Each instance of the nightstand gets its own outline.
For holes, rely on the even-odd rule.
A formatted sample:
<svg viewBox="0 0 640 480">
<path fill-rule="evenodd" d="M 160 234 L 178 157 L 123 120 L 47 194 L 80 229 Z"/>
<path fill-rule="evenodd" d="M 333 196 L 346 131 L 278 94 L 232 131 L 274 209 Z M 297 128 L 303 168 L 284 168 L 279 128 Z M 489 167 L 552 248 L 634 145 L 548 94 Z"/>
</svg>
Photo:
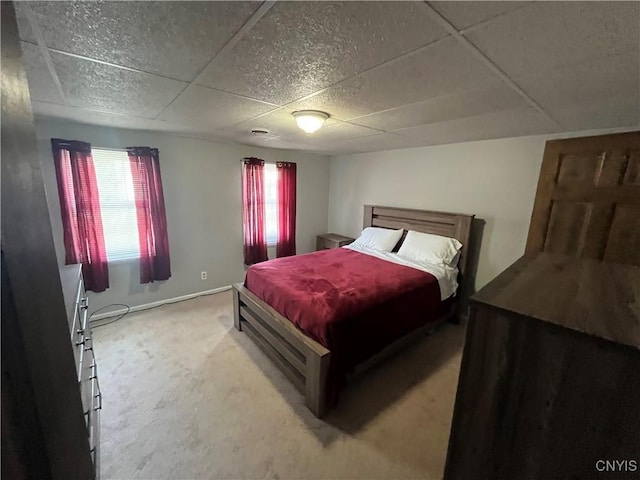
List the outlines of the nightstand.
<svg viewBox="0 0 640 480">
<path fill-rule="evenodd" d="M 317 235 L 316 251 L 341 247 L 351 243 L 356 239 L 349 237 L 332 233 L 326 233 L 328 234 Z"/>
</svg>

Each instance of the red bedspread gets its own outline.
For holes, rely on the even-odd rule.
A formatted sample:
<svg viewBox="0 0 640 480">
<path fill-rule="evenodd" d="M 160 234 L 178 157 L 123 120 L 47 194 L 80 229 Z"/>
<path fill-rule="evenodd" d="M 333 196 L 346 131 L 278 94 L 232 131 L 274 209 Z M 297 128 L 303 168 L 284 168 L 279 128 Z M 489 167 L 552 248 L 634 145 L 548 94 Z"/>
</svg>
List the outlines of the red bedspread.
<svg viewBox="0 0 640 480">
<path fill-rule="evenodd" d="M 302 255 L 282 258 L 254 265 L 247 270 L 245 285 L 248 289 L 293 323 L 306 334 L 332 351 L 330 371 L 330 403 L 334 402 L 348 372 L 395 340 L 417 328 L 438 319 L 444 312 L 437 279 L 427 272 L 396 264 L 348 249 L 339 248 Z"/>
</svg>

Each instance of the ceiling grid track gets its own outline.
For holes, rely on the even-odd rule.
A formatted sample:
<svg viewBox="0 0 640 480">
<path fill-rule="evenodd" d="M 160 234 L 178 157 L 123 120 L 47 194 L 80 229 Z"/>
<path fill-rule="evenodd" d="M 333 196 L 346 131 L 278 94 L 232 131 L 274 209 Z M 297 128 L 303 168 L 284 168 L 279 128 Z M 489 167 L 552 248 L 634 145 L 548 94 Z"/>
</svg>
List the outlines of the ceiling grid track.
<svg viewBox="0 0 640 480">
<path fill-rule="evenodd" d="M 501 13 L 469 26 L 458 30 L 459 33 L 466 36 L 468 33 L 472 33 L 478 29 L 484 26 L 500 17 L 506 15 L 511 14 L 519 10 L 524 8 L 528 8 L 532 2 L 528 1 L 521 1 L 522 5 L 517 8 Z"/>
<path fill-rule="evenodd" d="M 37 21 L 33 12 L 27 3 L 24 7 L 30 26 L 36 38 L 38 46 L 43 57 L 46 65 L 52 77 L 54 83 L 64 105 L 68 105 L 67 99 L 56 71 L 48 49 Z"/>
<path fill-rule="evenodd" d="M 98 64 L 132 72 L 147 75 L 152 75 L 158 77 L 183 83 L 188 83 L 183 80 L 158 73 L 142 70 L 135 68 L 117 64 L 79 54 L 77 54 L 49 47 L 48 50 L 51 52 L 70 57 Z"/>
<path fill-rule="evenodd" d="M 275 5 L 276 1 L 264 1 L 261 5 L 251 16 L 200 71 L 192 81 L 187 84 L 185 88 L 180 91 L 173 100 L 172 100 L 153 118 L 156 120 L 183 94 L 193 85 L 198 85 L 199 80 L 203 77 L 205 71 L 214 63 L 216 59 L 220 57 L 235 46 L 271 8 Z"/>
<path fill-rule="evenodd" d="M 425 9 L 431 19 L 443 28 L 467 50 L 472 54 L 494 73 L 506 84 L 523 98 L 530 106 L 543 115 L 556 126 L 560 128 L 565 128 L 554 118 L 537 102 L 486 55 L 468 39 L 443 16 L 438 12 L 425 0 L 423 3 Z"/>
<path fill-rule="evenodd" d="M 105 110 L 98 109 L 94 108 L 77 106 L 71 105 L 66 106 L 71 109 L 79 110 L 101 114 L 106 115 L 110 115 L 125 118 L 130 118 L 144 120 L 150 120 L 149 117 L 145 117 L 137 115 L 133 115 L 128 113 L 122 113 Z M 55 105 L 59 105 L 58 103 L 49 101 L 40 100 L 36 100 L 35 103 L 40 104 Z"/>
</svg>

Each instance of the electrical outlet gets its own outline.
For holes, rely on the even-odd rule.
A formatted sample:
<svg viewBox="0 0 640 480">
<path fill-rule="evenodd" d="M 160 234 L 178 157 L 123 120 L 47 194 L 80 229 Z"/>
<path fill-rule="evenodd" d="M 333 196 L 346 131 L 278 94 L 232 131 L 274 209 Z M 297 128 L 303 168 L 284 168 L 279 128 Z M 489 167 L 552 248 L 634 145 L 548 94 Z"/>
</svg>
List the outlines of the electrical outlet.
<svg viewBox="0 0 640 480">
<path fill-rule="evenodd" d="M 201 274 L 201 280 L 206 280 L 207 278 L 207 273 L 206 271 L 202 271 Z"/>
</svg>

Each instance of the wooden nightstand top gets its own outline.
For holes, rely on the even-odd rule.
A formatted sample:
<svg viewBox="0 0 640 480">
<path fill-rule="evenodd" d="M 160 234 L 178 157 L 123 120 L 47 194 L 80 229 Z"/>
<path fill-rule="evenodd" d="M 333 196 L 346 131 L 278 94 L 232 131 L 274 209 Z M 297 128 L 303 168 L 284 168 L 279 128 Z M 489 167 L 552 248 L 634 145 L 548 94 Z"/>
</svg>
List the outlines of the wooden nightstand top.
<svg viewBox="0 0 640 480">
<path fill-rule="evenodd" d="M 351 242 L 355 240 L 354 238 L 341 235 L 333 233 L 328 233 L 324 234 L 321 234 L 316 237 L 320 238 L 334 242 L 340 243 L 343 242 Z"/>
<path fill-rule="evenodd" d="M 316 250 L 321 250 L 337 248 L 347 245 L 353 242 L 354 240 L 353 238 L 333 233 L 328 233 L 326 234 L 317 235 L 316 246 Z"/>
</svg>

